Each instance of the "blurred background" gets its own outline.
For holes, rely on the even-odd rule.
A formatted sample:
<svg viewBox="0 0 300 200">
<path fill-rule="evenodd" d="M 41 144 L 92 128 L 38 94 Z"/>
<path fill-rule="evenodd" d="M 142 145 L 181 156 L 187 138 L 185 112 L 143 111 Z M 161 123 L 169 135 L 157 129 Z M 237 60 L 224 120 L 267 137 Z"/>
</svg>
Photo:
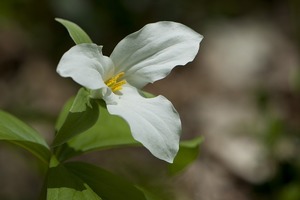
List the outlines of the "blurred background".
<svg viewBox="0 0 300 200">
<path fill-rule="evenodd" d="M 206 139 L 200 149 L 200 158 L 181 174 L 174 177 L 168 177 L 164 170 L 165 164 L 153 157 L 143 149 L 126 149 L 92 153 L 81 158 L 100 165 L 137 183 L 149 186 L 161 199 L 184 200 L 300 200 L 300 88 L 300 0 L 230 0 L 226 1 L 216 0 L 21 0 L 0 0 L 0 108 L 10 112 L 22 119 L 38 130 L 51 142 L 55 120 L 66 100 L 77 92 L 79 86 L 70 80 L 61 78 L 55 72 L 57 63 L 64 52 L 74 45 L 64 27 L 54 21 L 55 17 L 65 18 L 78 24 L 87 32 L 95 43 L 104 45 L 104 54 L 109 55 L 117 43 L 124 37 L 151 22 L 166 20 L 181 22 L 205 36 L 197 58 L 185 67 L 176 67 L 169 77 L 145 88 L 146 91 L 156 94 L 162 94 L 172 101 L 181 116 L 183 124 L 183 140 L 201 135 Z M 42 183 L 41 173 L 37 173 L 38 167 L 34 158 L 26 152 L 9 144 L 0 142 L 0 200 L 25 200 L 37 199 Z"/>
</svg>

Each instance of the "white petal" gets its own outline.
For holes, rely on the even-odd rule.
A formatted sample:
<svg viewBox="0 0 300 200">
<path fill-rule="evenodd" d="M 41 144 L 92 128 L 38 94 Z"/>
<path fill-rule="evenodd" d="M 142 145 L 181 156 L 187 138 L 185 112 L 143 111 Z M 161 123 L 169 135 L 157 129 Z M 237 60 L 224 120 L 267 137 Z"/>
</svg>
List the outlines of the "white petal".
<svg viewBox="0 0 300 200">
<path fill-rule="evenodd" d="M 116 67 L 116 71 L 119 72 L 124 71 L 126 79 L 130 84 L 138 88 L 141 88 L 148 83 L 150 83 L 163 78 L 168 75 L 173 68 L 178 65 L 184 65 L 194 59 L 199 49 L 199 44 L 203 37 L 202 36 L 186 26 L 180 23 L 163 21 L 146 25 L 140 30 L 124 38 L 115 48 L 110 57 L 113 61 Z"/>
<path fill-rule="evenodd" d="M 98 89 L 106 86 L 104 81 L 113 75 L 114 69 L 114 65 L 109 57 L 103 56 L 102 51 L 102 46 L 98 46 L 95 44 L 80 44 L 73 47 L 63 55 L 59 63 L 57 68 L 57 72 L 63 77 L 71 77 L 74 81 L 87 88 L 92 89 Z"/>
<path fill-rule="evenodd" d="M 111 94 L 115 97 L 110 97 L 108 101 L 104 98 L 107 104 L 107 108 L 110 114 L 117 115 L 126 120 L 130 127 L 133 137 L 140 142 L 155 156 L 172 164 L 174 158 L 178 151 L 179 147 L 179 141 L 181 130 L 181 122 L 178 114 L 171 103 L 165 97 L 161 96 L 153 98 L 145 98 L 140 95 L 135 88 L 127 84 L 123 87 L 121 95 Z M 113 101 L 109 100 L 113 99 Z"/>
</svg>

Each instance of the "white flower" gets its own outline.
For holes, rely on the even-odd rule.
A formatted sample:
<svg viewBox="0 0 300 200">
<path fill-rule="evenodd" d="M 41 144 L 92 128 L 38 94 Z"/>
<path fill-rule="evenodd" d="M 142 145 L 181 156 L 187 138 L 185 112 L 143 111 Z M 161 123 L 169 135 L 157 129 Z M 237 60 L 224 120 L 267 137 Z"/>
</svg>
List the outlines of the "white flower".
<svg viewBox="0 0 300 200">
<path fill-rule="evenodd" d="M 164 96 L 158 96 L 154 98 L 144 98 L 139 94 L 139 90 L 147 84 L 166 77 L 175 66 L 180 65 L 184 65 L 194 59 L 199 49 L 199 44 L 203 37 L 189 28 L 179 23 L 163 21 L 146 25 L 140 30 L 124 38 L 115 48 L 110 57 L 103 56 L 102 51 L 102 47 L 95 44 L 80 44 L 73 47 L 62 56 L 57 68 L 57 72 L 64 77 L 70 77 L 79 84 L 91 90 L 91 94 L 92 98 L 102 98 L 106 103 L 109 114 L 121 116 L 125 121 L 126 120 L 131 130 L 133 137 L 144 145 L 153 155 L 168 162 L 172 162 L 179 148 L 179 141 L 181 130 L 181 122 L 178 114 L 171 103 Z"/>
</svg>

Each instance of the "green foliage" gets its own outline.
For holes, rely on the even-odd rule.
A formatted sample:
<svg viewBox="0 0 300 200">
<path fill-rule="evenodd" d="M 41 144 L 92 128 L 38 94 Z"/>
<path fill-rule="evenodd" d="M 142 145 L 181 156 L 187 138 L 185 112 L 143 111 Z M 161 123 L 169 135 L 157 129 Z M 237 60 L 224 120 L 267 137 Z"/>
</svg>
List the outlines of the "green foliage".
<svg viewBox="0 0 300 200">
<path fill-rule="evenodd" d="M 134 200 L 146 200 L 144 195 L 142 191 L 137 188 L 131 183 L 99 167 L 89 164 L 81 162 L 77 162 L 59 163 L 55 157 L 53 156 L 50 163 L 44 190 L 46 191 L 41 198 L 49 200 L 65 199 L 80 200 L 109 200 L 122 199 L 124 198 Z"/>
<path fill-rule="evenodd" d="M 197 158 L 199 154 L 199 149 L 200 145 L 203 141 L 203 139 L 202 137 L 198 137 L 191 140 L 181 142 L 180 144 L 180 148 L 178 153 L 174 160 L 174 163 L 170 165 L 169 166 L 169 171 L 171 175 L 174 175 L 179 172 L 186 168 L 187 166 L 197 159 Z"/>
<path fill-rule="evenodd" d="M 98 120 L 95 125 L 81 134 L 73 138 L 62 146 L 58 156 L 62 160 L 78 155 L 88 152 L 103 149 L 114 148 L 123 146 L 134 145 L 140 144 L 132 138 L 129 127 L 127 123 L 121 118 L 117 116 L 110 115 L 104 105 L 98 100 L 98 109 L 100 110 L 100 114 Z M 72 103 L 71 99 L 66 105 L 61 115 L 64 115 L 69 108 Z M 62 116 L 58 119 L 64 118 Z"/>
<path fill-rule="evenodd" d="M 92 43 L 92 41 L 88 35 L 87 35 L 85 31 L 80 28 L 79 26 L 74 23 L 70 21 L 58 18 L 55 19 L 55 20 L 61 23 L 68 31 L 71 37 L 76 44 L 87 43 Z"/>
<path fill-rule="evenodd" d="M 63 164 L 57 164 L 59 165 L 50 166 L 49 170 L 48 171 L 46 182 L 46 199 L 49 200 L 56 200 L 60 199 L 73 200 L 102 200 L 88 185 L 87 183 L 86 183 L 67 169 Z"/>
<path fill-rule="evenodd" d="M 70 162 L 65 164 L 67 168 L 90 186 L 93 190 L 96 193 L 105 200 L 109 200 L 124 199 L 124 198 L 132 200 L 146 200 L 143 193 L 134 186 L 129 182 L 103 169 L 90 164 L 79 162 Z"/>
<path fill-rule="evenodd" d="M 50 151 L 48 146 L 46 142 L 37 131 L 27 125 L 15 117 L 3 111 L 0 111 L 0 140 L 4 140 L 15 144 L 22 147 L 30 152 L 42 161 L 45 165 L 46 162 L 47 164 L 50 157 Z"/>
<path fill-rule="evenodd" d="M 85 131 L 91 127 L 95 124 L 98 118 L 99 114 L 99 110 L 97 104 L 95 100 L 89 98 L 89 93 L 85 88 L 81 88 L 78 93 L 65 119 L 62 117 L 58 118 L 60 119 L 57 124 L 57 132 L 52 146 L 56 146 L 60 145 L 64 143 L 68 140 L 76 135 Z M 64 114 L 67 112 L 65 110 Z"/>
</svg>

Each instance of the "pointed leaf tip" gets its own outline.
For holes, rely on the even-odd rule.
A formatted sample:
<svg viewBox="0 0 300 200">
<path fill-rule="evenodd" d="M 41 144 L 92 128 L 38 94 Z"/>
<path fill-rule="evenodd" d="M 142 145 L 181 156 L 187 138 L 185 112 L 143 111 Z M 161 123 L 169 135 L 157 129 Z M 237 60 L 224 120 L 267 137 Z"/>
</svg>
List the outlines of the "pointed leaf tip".
<svg viewBox="0 0 300 200">
<path fill-rule="evenodd" d="M 55 20 L 63 25 L 68 31 L 71 37 L 76 44 L 87 43 L 92 43 L 92 41 L 86 32 L 80 27 L 76 24 L 68 20 L 63 19 L 59 18 L 55 18 Z"/>
</svg>

